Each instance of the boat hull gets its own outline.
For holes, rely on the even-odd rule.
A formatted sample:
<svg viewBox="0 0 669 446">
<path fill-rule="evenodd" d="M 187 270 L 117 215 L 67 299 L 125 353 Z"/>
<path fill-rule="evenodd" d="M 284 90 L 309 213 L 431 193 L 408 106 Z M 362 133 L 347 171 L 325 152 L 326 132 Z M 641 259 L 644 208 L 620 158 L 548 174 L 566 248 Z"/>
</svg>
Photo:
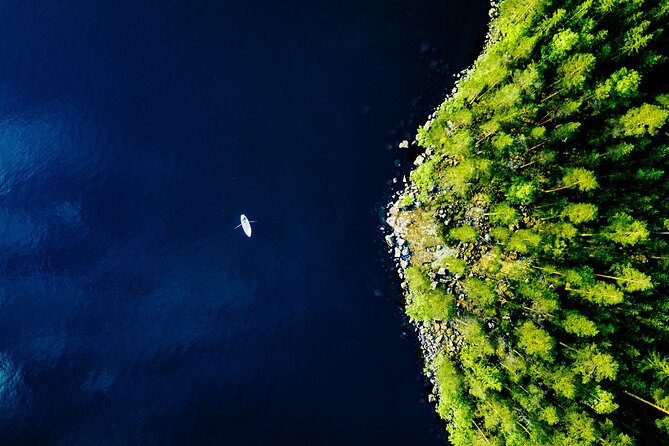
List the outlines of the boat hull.
<svg viewBox="0 0 669 446">
<path fill-rule="evenodd" d="M 242 228 L 243 228 L 245 234 L 249 237 L 251 237 L 252 233 L 252 229 L 249 221 L 247 217 L 243 214 L 242 214 L 240 218 Z"/>
</svg>

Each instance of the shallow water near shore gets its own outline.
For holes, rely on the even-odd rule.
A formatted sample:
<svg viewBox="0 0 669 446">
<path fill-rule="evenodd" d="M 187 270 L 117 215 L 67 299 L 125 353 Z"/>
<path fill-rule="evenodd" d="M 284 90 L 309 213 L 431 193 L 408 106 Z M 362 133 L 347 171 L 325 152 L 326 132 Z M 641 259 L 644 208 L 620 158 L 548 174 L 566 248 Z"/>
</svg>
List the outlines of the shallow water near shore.
<svg viewBox="0 0 669 446">
<path fill-rule="evenodd" d="M 386 149 L 426 117 L 407 122 L 410 110 L 424 112 L 439 103 L 445 81 L 439 69 L 461 70 L 475 57 L 486 22 L 487 2 L 268 2 L 38 1 L 3 1 L 0 15 L 0 181 L 0 443 L 73 445 L 176 444 L 444 444 L 431 406 L 427 404 L 414 344 L 401 340 L 402 320 L 395 304 L 396 292 L 379 258 L 378 212 L 397 159 L 406 160 L 403 151 Z M 256 221 L 250 240 L 237 226 L 241 212 Z"/>
</svg>

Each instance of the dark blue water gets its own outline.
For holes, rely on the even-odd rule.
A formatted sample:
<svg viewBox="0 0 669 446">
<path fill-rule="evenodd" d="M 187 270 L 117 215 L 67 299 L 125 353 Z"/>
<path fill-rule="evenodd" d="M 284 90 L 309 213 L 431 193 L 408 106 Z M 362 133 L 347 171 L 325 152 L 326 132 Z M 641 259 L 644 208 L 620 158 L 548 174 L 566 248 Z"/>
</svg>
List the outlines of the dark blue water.
<svg viewBox="0 0 669 446">
<path fill-rule="evenodd" d="M 461 69 L 475 56 L 486 17 L 486 2 L 430 1 L 257 2 L 7 0 L 0 3 L 0 281 L 0 438 L 3 444 L 102 445 L 145 444 L 303 445 L 438 444 L 442 441 L 431 407 L 421 401 L 425 394 L 413 343 L 402 340 L 395 284 L 388 279 L 378 255 L 378 212 L 400 151 L 384 148 L 402 135 L 389 133 L 410 111 L 435 105 L 447 80 L 430 67 Z M 257 221 L 251 240 L 235 229 L 242 212 Z"/>
</svg>

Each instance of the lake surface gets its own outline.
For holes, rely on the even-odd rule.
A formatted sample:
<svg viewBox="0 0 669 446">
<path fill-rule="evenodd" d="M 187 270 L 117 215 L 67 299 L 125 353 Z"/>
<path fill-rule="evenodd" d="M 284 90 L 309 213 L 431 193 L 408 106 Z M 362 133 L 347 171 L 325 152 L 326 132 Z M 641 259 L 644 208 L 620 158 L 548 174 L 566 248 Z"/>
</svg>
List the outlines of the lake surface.
<svg viewBox="0 0 669 446">
<path fill-rule="evenodd" d="M 388 276 L 379 257 L 379 211 L 387 195 L 386 182 L 395 175 L 394 160 L 407 158 L 400 149 L 386 150 L 422 121 L 453 77 L 442 72 L 463 69 L 479 51 L 487 14 L 487 1 L 371 1 L 303 2 L 6 0 L 0 4 L 0 260 L 0 440 L 1 444 L 106 445 L 144 444 L 251 445 L 444 444 L 423 384 L 414 343 L 402 339 L 402 320 L 396 307 L 397 286 Z M 242 212 L 256 221 L 252 239 L 235 229 Z"/>
</svg>

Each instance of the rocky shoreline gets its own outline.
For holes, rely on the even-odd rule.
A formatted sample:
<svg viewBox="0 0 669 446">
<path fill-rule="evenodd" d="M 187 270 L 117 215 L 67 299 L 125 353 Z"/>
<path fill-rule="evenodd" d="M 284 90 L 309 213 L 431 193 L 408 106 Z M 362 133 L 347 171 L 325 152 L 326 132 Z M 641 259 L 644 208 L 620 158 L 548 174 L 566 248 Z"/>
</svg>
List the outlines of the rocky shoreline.
<svg viewBox="0 0 669 446">
<path fill-rule="evenodd" d="M 400 280 L 400 285 L 406 300 L 408 288 L 406 280 L 406 269 L 412 265 L 413 255 L 407 235 L 411 223 L 408 215 L 412 206 L 420 206 L 420 203 L 402 206 L 403 198 L 415 199 L 417 192 L 404 174 L 402 181 L 402 189 L 394 193 L 386 208 L 386 223 L 392 230 L 384 236 L 388 251 L 392 257 L 396 272 Z M 419 341 L 424 373 L 432 385 L 431 391 L 428 395 L 428 402 L 436 404 L 440 397 L 434 371 L 431 366 L 436 356 L 443 352 L 453 356 L 463 345 L 463 338 L 458 330 L 456 321 L 443 320 L 441 321 L 410 321 Z M 432 288 L 442 287 L 450 294 L 454 295 L 459 306 L 465 303 L 465 295 L 460 275 L 450 273 L 444 268 L 440 268 L 435 272 L 428 273 Z M 456 74 L 456 81 L 451 93 L 444 98 L 444 103 L 457 93 L 459 82 L 467 77 L 472 69 L 471 67 Z M 434 148 L 430 147 L 417 156 L 413 163 L 414 167 L 419 166 L 434 155 Z M 479 58 L 484 57 L 494 37 L 493 30 L 489 28 L 483 50 Z M 491 19 L 495 18 L 499 12 L 497 1 L 491 0 L 489 14 Z M 417 141 L 404 140 L 397 145 L 401 150 L 417 145 Z M 438 115 L 439 107 L 428 116 L 425 127 L 432 125 Z M 456 210 L 453 210 L 452 215 L 439 215 L 448 226 L 451 218 L 456 219 Z M 438 256 L 438 252 L 449 248 L 438 245 L 431 254 L 433 258 Z M 477 218 L 467 211 L 468 219 Z M 473 244 L 464 248 L 475 250 Z M 394 178 L 392 183 L 399 184 L 398 178 Z"/>
<path fill-rule="evenodd" d="M 424 372 L 433 387 L 428 396 L 428 402 L 437 403 L 439 393 L 433 371 L 430 366 L 437 354 L 445 351 L 450 354 L 455 353 L 462 345 L 462 339 L 454 322 L 450 321 L 410 321 L 417 336 L 423 361 Z M 405 237 L 409 221 L 403 215 L 397 200 L 389 205 L 386 222 L 392 229 L 392 233 L 385 235 L 385 240 L 388 247 L 388 253 L 392 255 L 396 272 L 401 282 L 400 286 L 404 293 L 409 289 L 405 277 L 406 270 L 411 264 L 412 257 L 408 242 Z M 435 273 L 430 272 L 431 285 L 434 289 L 438 286 L 446 287 L 449 291 L 454 293 L 458 291 L 462 294 L 461 285 L 457 278 L 448 273 L 445 268 L 441 268 Z M 411 188 L 405 184 L 405 191 Z"/>
</svg>

